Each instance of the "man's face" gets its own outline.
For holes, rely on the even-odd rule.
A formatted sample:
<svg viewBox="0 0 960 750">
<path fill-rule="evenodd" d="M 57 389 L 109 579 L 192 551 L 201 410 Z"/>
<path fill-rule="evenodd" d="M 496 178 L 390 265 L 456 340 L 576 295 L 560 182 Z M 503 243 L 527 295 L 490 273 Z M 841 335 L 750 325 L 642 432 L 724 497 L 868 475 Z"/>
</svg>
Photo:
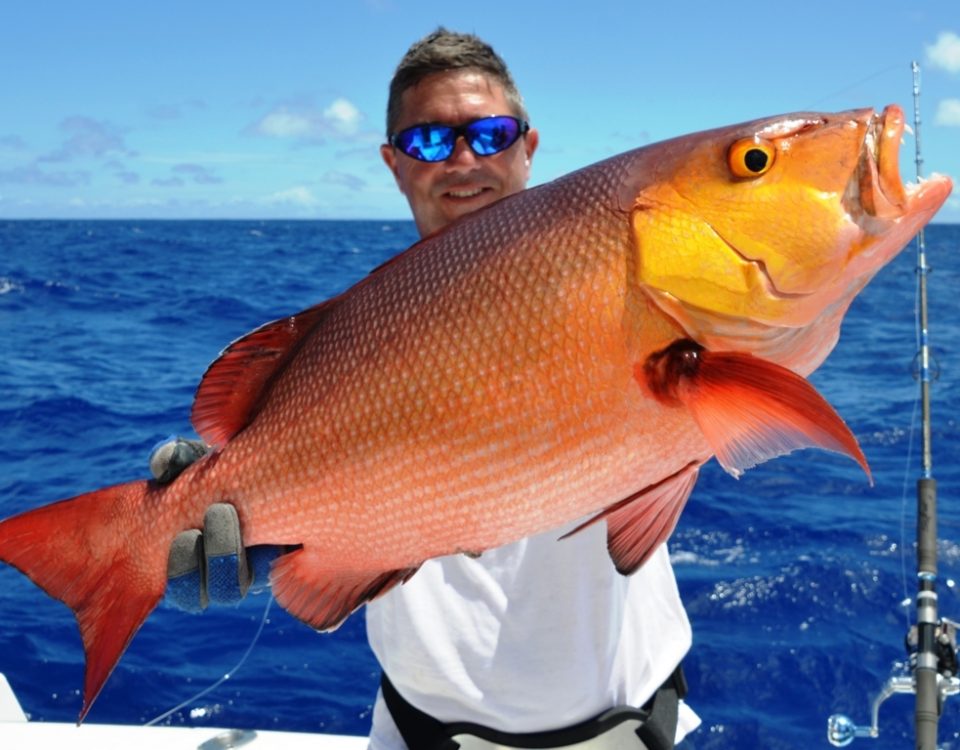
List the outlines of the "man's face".
<svg viewBox="0 0 960 750">
<path fill-rule="evenodd" d="M 404 154 L 389 144 L 381 146 L 382 157 L 394 175 L 399 188 L 408 200 L 420 235 L 425 236 L 447 225 L 453 220 L 524 188 L 529 177 L 531 159 L 538 143 L 538 133 L 533 129 L 504 151 L 490 156 L 478 157 L 462 139 L 458 138 L 454 151 L 447 161 L 430 163 L 419 161 Z M 433 122 L 456 126 L 489 115 L 513 114 L 500 85 L 481 73 L 469 69 L 432 74 L 404 92 L 401 98 L 401 110 L 396 132 L 421 123 Z"/>
</svg>

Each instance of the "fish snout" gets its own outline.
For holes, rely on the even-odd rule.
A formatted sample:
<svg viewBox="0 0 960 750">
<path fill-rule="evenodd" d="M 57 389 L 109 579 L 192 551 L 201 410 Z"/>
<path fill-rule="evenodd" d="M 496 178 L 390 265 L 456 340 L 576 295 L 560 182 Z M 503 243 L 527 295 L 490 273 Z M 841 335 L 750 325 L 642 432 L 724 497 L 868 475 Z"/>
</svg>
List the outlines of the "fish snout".
<svg viewBox="0 0 960 750">
<path fill-rule="evenodd" d="M 899 172 L 899 149 L 905 126 L 903 109 L 896 105 L 889 105 L 879 114 L 871 113 L 866 121 L 857 174 L 857 190 L 861 208 L 867 215 L 878 218 L 893 219 L 903 215 L 907 208 L 907 193 Z"/>
</svg>

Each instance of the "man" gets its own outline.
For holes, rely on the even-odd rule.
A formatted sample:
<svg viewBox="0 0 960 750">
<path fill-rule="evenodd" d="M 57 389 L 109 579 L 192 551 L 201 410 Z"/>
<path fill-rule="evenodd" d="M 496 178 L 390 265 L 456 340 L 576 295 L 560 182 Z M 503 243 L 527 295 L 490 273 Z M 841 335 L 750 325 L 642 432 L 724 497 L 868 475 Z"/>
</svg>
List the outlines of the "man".
<svg viewBox="0 0 960 750">
<path fill-rule="evenodd" d="M 684 704 L 677 669 L 691 642 L 690 628 L 678 594 L 666 549 L 662 546 L 642 569 L 629 578 L 618 575 L 607 554 L 604 525 L 598 524 L 563 541 L 558 540 L 571 526 L 485 552 L 477 559 L 459 555 L 428 561 L 410 581 L 366 606 L 369 640 L 386 676 L 374 709 L 370 746 L 374 750 L 438 747 L 452 735 L 469 747 L 562 747 L 590 741 L 581 747 L 666 749 L 700 722 Z M 413 45 L 399 65 L 391 83 L 387 117 L 388 140 L 380 154 L 409 203 L 421 236 L 431 234 L 464 216 L 525 188 L 539 133 L 528 127 L 524 104 L 502 59 L 479 38 L 439 29 Z M 211 576 L 244 558 L 236 516 L 230 506 L 216 506 L 206 529 Z M 204 598 L 206 587 L 197 579 L 196 534 L 179 536 L 171 557 L 171 587 Z M 168 474 L 170 444 L 151 461 L 156 475 Z"/>
</svg>

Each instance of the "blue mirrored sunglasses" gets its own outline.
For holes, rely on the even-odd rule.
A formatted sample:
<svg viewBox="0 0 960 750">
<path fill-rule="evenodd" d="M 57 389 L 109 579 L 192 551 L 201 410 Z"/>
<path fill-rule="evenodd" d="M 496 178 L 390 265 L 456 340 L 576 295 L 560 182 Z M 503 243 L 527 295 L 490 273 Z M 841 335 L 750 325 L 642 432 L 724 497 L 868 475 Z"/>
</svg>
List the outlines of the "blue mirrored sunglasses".
<svg viewBox="0 0 960 750">
<path fill-rule="evenodd" d="M 458 137 L 463 136 L 470 149 L 478 156 L 489 156 L 507 149 L 529 130 L 529 124 L 511 116 L 496 115 L 477 119 L 459 126 L 452 126 L 436 123 L 425 123 L 412 126 L 389 136 L 389 143 L 411 158 L 426 162 L 438 162 L 446 160 L 452 155 Z"/>
</svg>

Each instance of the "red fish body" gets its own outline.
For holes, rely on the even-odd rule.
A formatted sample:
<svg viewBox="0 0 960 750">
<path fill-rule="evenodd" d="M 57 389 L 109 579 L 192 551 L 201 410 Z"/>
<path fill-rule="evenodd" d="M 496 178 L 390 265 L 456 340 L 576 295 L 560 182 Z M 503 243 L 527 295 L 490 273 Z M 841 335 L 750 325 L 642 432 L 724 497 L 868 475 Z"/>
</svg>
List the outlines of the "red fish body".
<svg viewBox="0 0 960 750">
<path fill-rule="evenodd" d="M 891 107 L 880 117 L 867 110 L 829 115 L 802 113 L 710 131 L 635 150 L 509 198 L 425 239 L 337 298 L 253 332 L 231 345 L 204 375 L 193 409 L 194 426 L 217 449 L 166 487 L 136 481 L 46 506 L 0 523 L 0 559 L 14 565 L 77 613 L 88 661 L 82 719 L 138 627 L 164 594 L 168 548 L 178 532 L 198 526 L 211 503 L 229 501 L 237 507 L 246 544 L 301 545 L 275 562 L 270 581 L 280 605 L 315 628 L 333 628 L 361 604 L 411 576 L 427 558 L 456 553 L 472 554 L 591 515 L 607 523 L 610 554 L 621 572 L 634 571 L 671 532 L 702 464 L 714 455 L 732 474 L 795 448 L 816 445 L 866 461 L 843 422 L 803 378 L 823 361 L 836 341 L 841 319 L 854 295 L 935 213 L 951 189 L 945 177 L 904 189 L 895 168 L 903 113 Z"/>
</svg>

